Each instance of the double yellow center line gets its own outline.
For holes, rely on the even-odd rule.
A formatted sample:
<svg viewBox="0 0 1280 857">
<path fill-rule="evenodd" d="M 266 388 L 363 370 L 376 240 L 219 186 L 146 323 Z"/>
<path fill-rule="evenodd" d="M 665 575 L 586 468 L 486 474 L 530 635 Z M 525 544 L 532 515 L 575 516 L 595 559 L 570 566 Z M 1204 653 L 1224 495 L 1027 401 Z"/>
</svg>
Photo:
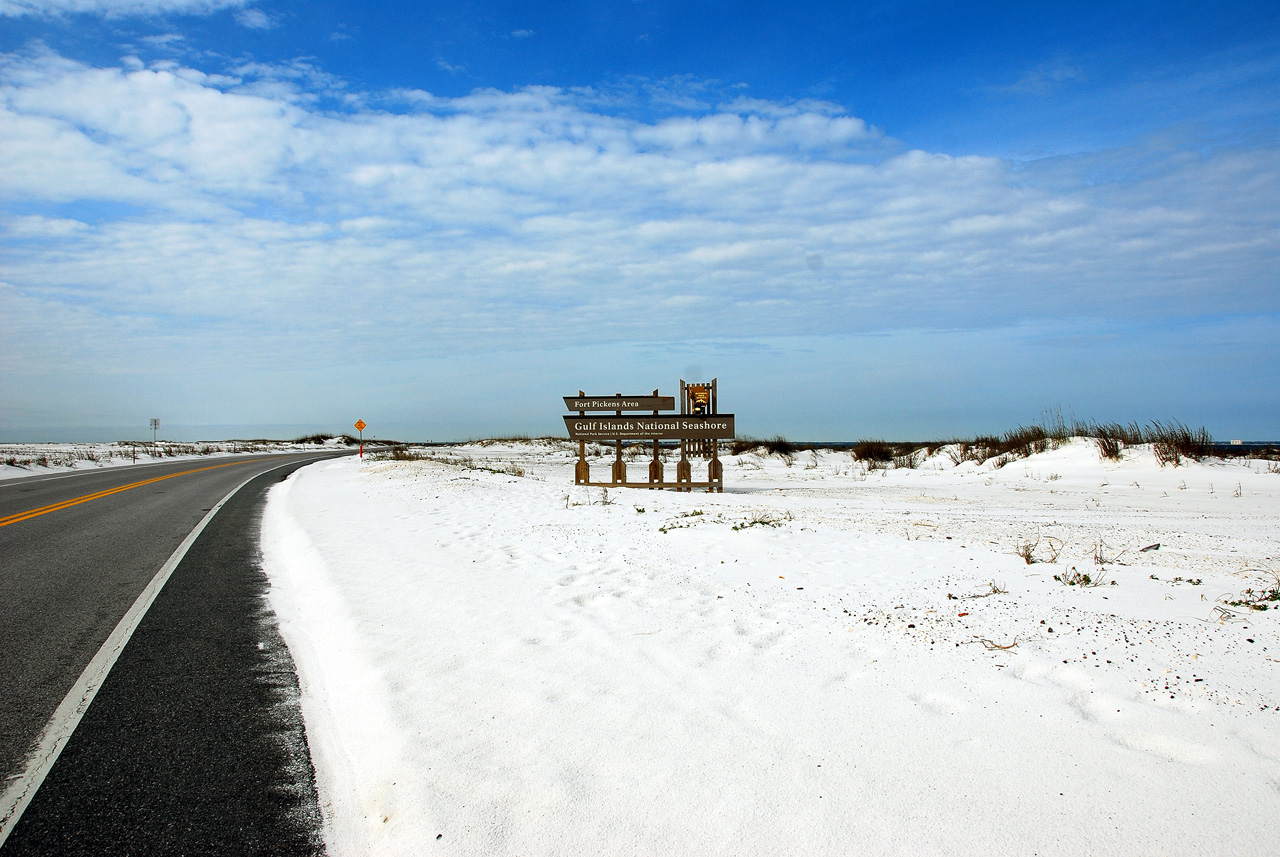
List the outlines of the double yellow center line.
<svg viewBox="0 0 1280 857">
<path fill-rule="evenodd" d="M 135 488 L 186 475 L 241 464 L 251 463 L 248 461 L 237 461 L 223 464 L 208 466 L 166 475 L 136 482 L 38 508 L 0 518 L 0 528 L 8 525 L 125 491 Z"/>
</svg>

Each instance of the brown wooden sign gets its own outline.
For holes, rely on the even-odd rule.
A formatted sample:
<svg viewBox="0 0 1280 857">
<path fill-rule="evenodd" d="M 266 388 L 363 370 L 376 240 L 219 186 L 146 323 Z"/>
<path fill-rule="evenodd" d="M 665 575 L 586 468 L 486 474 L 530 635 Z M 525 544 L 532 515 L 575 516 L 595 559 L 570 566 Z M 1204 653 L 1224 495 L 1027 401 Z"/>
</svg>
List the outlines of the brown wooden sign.
<svg viewBox="0 0 1280 857">
<path fill-rule="evenodd" d="M 591 441 L 616 440 L 697 440 L 730 439 L 735 437 L 734 414 L 719 414 L 706 416 L 679 415 L 671 416 L 565 416 L 564 420 L 571 440 Z M 566 401 L 578 401 L 566 396 Z"/>
<path fill-rule="evenodd" d="M 573 411 L 655 411 L 675 409 L 675 396 L 643 396 L 567 396 L 563 397 L 567 409 Z"/>
</svg>

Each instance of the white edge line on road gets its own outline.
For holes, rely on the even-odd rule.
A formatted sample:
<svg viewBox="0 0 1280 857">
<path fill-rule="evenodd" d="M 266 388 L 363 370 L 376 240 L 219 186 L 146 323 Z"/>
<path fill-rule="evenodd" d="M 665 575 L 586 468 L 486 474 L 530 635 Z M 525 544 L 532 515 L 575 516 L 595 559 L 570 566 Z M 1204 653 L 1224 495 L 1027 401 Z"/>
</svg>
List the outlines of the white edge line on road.
<svg viewBox="0 0 1280 857">
<path fill-rule="evenodd" d="M 213 507 L 187 536 L 139 595 L 86 667 L 44 728 L 22 774 L 8 784 L 0 801 L 0 848 L 18 821 L 73 733 L 106 677 L 151 605 L 190 547 L 221 508 L 242 488 L 255 478 L 297 462 L 285 462 L 251 476 L 235 487 Z"/>
</svg>

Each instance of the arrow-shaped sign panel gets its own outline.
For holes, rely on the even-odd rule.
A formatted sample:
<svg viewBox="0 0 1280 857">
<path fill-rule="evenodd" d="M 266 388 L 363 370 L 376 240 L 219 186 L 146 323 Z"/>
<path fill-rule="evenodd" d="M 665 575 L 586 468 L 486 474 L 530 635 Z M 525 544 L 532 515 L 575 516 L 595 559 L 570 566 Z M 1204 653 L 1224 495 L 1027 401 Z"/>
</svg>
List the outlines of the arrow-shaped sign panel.
<svg viewBox="0 0 1280 857">
<path fill-rule="evenodd" d="M 563 397 L 567 409 L 573 411 L 655 411 L 675 409 L 675 398 L 671 396 L 567 396 Z"/>
</svg>

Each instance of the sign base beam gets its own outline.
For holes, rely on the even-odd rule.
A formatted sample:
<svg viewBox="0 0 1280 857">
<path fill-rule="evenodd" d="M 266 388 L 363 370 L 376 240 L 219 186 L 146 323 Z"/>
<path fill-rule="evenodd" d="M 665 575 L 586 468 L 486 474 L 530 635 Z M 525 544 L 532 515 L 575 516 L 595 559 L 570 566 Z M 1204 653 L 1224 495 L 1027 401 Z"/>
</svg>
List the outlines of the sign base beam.
<svg viewBox="0 0 1280 857">
<path fill-rule="evenodd" d="M 706 488 L 718 493 L 723 493 L 723 482 L 671 482 L 653 483 L 647 482 L 576 482 L 575 484 L 590 487 L 613 488 L 626 488 L 660 490 L 682 490 L 692 488 Z"/>
</svg>

